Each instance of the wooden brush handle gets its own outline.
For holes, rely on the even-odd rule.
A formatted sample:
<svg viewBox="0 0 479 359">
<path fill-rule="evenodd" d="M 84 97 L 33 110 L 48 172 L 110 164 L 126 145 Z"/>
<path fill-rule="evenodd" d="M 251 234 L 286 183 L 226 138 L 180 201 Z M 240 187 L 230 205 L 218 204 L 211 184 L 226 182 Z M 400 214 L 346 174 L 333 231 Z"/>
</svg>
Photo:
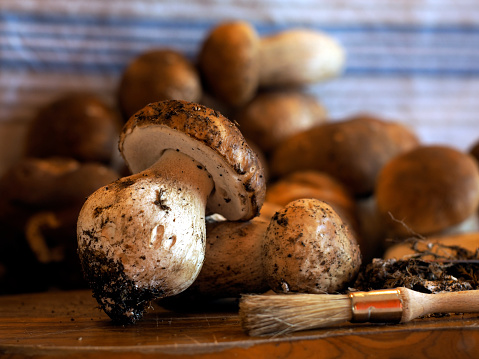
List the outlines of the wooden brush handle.
<svg viewBox="0 0 479 359">
<path fill-rule="evenodd" d="M 479 313 L 479 290 L 464 291 L 456 292 L 450 292 L 431 294 L 420 293 L 406 288 L 399 288 L 403 302 L 403 313 L 401 322 L 406 322 L 421 316 L 434 313 Z"/>
</svg>

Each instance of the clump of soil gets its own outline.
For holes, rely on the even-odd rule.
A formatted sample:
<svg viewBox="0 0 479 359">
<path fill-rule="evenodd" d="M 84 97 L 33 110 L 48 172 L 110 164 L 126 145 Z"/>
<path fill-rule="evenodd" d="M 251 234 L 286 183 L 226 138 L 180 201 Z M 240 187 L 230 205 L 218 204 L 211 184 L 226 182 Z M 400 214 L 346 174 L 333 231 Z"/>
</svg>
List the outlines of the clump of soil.
<svg viewBox="0 0 479 359">
<path fill-rule="evenodd" d="M 377 289 L 384 289 L 400 287 L 404 287 L 425 293 L 434 293 L 444 291 L 457 291 L 479 289 L 479 251 L 472 252 L 459 246 L 447 246 L 440 244 L 432 244 L 421 250 L 418 249 L 419 240 L 411 240 L 411 246 L 415 253 L 406 259 L 382 259 L 376 258 L 361 271 L 354 285 L 354 289 L 365 291 Z"/>
</svg>

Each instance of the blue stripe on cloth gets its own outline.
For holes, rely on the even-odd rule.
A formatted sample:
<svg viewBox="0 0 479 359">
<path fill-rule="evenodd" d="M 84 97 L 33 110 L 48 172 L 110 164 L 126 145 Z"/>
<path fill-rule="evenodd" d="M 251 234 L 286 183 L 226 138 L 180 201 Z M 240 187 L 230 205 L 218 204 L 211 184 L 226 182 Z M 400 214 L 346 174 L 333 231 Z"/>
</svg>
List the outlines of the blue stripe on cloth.
<svg viewBox="0 0 479 359">
<path fill-rule="evenodd" d="M 348 76 L 382 76 L 395 77 L 397 76 L 404 77 L 410 76 L 419 77 L 417 76 L 426 77 L 479 77 L 479 68 L 475 69 L 442 69 L 420 68 L 398 68 L 390 67 L 386 68 L 370 67 L 348 67 L 343 75 Z"/>
<path fill-rule="evenodd" d="M 27 71 L 47 73 L 49 72 L 56 73 L 64 73 L 105 74 L 105 75 L 110 74 L 116 75 L 125 69 L 125 62 L 109 63 L 90 63 L 92 62 L 78 63 L 74 64 L 70 62 L 54 61 L 33 61 L 0 59 L 0 70 L 17 71 Z"/>
<path fill-rule="evenodd" d="M 124 69 L 127 63 L 123 62 L 110 62 L 106 63 L 94 62 L 75 63 L 58 61 L 29 61 L 0 59 L 0 69 L 6 70 L 44 72 L 65 73 L 106 74 L 119 75 Z M 405 77 L 410 76 L 419 77 L 479 77 L 479 68 L 473 69 L 445 69 L 423 68 L 406 68 L 390 67 L 386 68 L 374 67 L 347 67 L 343 76 L 356 76 L 365 77 L 369 76 L 394 77 Z"/>
<path fill-rule="evenodd" d="M 202 30 L 214 26 L 215 22 L 210 21 L 192 20 L 183 21 L 179 20 L 173 20 L 149 18 L 144 18 L 128 17 L 108 15 L 90 15 L 84 14 L 74 15 L 35 13 L 11 12 L 0 12 L 0 21 L 4 21 L 13 22 L 26 25 L 30 24 L 49 25 L 56 25 L 67 26 L 78 25 L 83 27 L 97 25 L 112 27 L 122 27 L 156 28 L 159 26 L 166 28 L 177 28 L 179 23 L 184 28 L 197 29 Z"/>
<path fill-rule="evenodd" d="M 172 47 L 182 52 L 192 60 L 205 35 L 216 23 L 211 21 L 170 21 L 166 19 L 145 19 L 116 16 L 101 16 L 81 15 L 67 16 L 56 14 L 37 14 L 5 11 L 0 14 L 0 63 L 1 69 L 9 69 L 44 72 L 119 73 L 131 58 L 143 51 L 156 47 Z M 325 32 L 336 38 L 345 46 L 349 59 L 346 74 L 362 76 L 469 76 L 479 76 L 479 25 L 444 25 L 432 26 L 385 24 L 372 25 L 356 24 L 339 26 L 315 24 L 302 26 Z M 296 24 L 253 23 L 261 36 L 296 27 Z M 71 44 L 72 40 L 78 42 L 78 48 Z"/>
<path fill-rule="evenodd" d="M 163 18 L 147 18 L 129 17 L 109 15 L 97 15 L 97 16 L 85 14 L 67 16 L 63 14 L 47 13 L 29 13 L 8 11 L 0 12 L 0 21 L 6 21 L 27 24 L 36 24 L 63 25 L 67 26 L 76 25 L 86 26 L 99 25 L 111 27 L 166 28 L 184 28 L 203 30 L 208 29 L 216 25 L 217 21 L 210 20 L 204 21 L 198 19 L 170 20 Z M 374 24 L 351 24 L 347 25 L 315 24 L 296 22 L 290 22 L 286 25 L 272 22 L 266 23 L 252 23 L 260 34 L 264 34 L 274 31 L 284 30 L 294 27 L 308 27 L 334 33 L 367 32 L 398 32 L 405 33 L 409 32 L 421 34 L 433 33 L 434 34 L 449 33 L 472 34 L 479 34 L 479 24 L 439 24 L 435 25 L 413 24 L 386 24 L 382 23 Z"/>
</svg>

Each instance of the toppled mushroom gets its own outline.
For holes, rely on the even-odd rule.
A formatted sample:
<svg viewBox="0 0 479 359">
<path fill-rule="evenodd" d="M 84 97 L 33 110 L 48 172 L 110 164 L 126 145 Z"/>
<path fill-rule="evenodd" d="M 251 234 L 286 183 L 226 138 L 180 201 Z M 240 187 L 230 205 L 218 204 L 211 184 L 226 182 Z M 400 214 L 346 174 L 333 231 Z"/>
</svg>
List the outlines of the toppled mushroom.
<svg viewBox="0 0 479 359">
<path fill-rule="evenodd" d="M 207 86 L 214 95 L 229 105 L 234 106 L 240 106 L 252 99 L 259 87 L 296 87 L 322 81 L 339 75 L 343 70 L 345 53 L 339 43 L 324 33 L 311 30 L 299 29 L 285 31 L 262 39 L 250 23 L 241 21 L 223 23 L 214 28 L 204 41 L 199 56 L 199 67 Z"/>
<path fill-rule="evenodd" d="M 122 165 L 117 147 L 117 142 L 122 123 L 119 113 L 98 95 L 90 93 L 70 93 L 59 97 L 39 110 L 29 126 L 25 142 L 25 157 L 47 158 L 54 156 L 59 156 L 72 158 L 82 162 L 100 162 L 120 169 Z"/>
<path fill-rule="evenodd" d="M 137 111 L 152 102 L 175 99 L 193 102 L 198 102 L 202 96 L 202 91 L 199 73 L 190 61 L 182 54 L 177 51 L 170 49 L 156 49 L 141 54 L 132 61 L 123 72 L 118 89 L 118 104 L 126 121 Z"/>
<path fill-rule="evenodd" d="M 271 289 L 278 292 L 331 293 L 345 289 L 358 274 L 361 263 L 361 252 L 355 236 L 330 205 L 317 199 L 302 199 L 293 201 L 280 210 L 268 221 L 263 218 L 257 218 L 243 223 L 224 221 L 207 223 L 207 247 L 204 265 L 196 281 L 185 291 L 176 297 L 167 298 L 167 304 L 192 300 L 196 303 L 213 299 L 235 297 L 245 293 L 261 293 Z"/>
<path fill-rule="evenodd" d="M 397 156 L 389 161 L 379 173 L 375 191 L 377 210 L 386 223 L 388 234 L 394 237 L 403 237 L 421 235 L 431 235 L 445 230 L 466 220 L 477 211 L 479 204 L 479 171 L 477 163 L 471 156 L 453 148 L 445 146 L 424 145 Z"/>
<path fill-rule="evenodd" d="M 419 145 L 419 139 L 410 129 L 402 124 L 363 114 L 359 114 L 348 119 L 321 124 L 292 136 L 281 143 L 273 152 L 270 162 L 271 178 L 280 177 L 292 172 L 302 170 L 315 170 L 327 173 L 342 182 L 355 197 L 365 197 L 372 194 L 378 173 L 384 164 L 388 162 L 392 157 L 409 150 Z"/>
<path fill-rule="evenodd" d="M 242 222 L 218 221 L 206 223 L 206 247 L 204 264 L 195 282 L 186 290 L 178 296 L 167 298 L 167 302 L 177 302 L 179 298 L 190 302 L 193 297 L 198 304 L 206 300 L 220 298 L 230 298 L 237 297 L 240 293 L 263 292 L 269 289 L 264 275 L 262 255 L 262 239 L 270 221 L 257 217 L 249 221 Z"/>
<path fill-rule="evenodd" d="M 197 276 L 203 263 L 205 246 L 205 213 L 218 213 L 230 220 L 238 221 L 251 219 L 257 215 L 263 202 L 265 189 L 263 171 L 255 153 L 249 148 L 235 124 L 217 112 L 199 104 L 182 101 L 171 100 L 151 104 L 135 114 L 126 124 L 120 138 L 120 149 L 133 174 L 100 189 L 88 198 L 79 216 L 78 223 L 78 237 L 79 253 L 86 277 L 90 283 L 95 297 L 103 309 L 115 322 L 132 323 L 141 318 L 151 300 L 176 294 L 190 286 Z"/>
</svg>

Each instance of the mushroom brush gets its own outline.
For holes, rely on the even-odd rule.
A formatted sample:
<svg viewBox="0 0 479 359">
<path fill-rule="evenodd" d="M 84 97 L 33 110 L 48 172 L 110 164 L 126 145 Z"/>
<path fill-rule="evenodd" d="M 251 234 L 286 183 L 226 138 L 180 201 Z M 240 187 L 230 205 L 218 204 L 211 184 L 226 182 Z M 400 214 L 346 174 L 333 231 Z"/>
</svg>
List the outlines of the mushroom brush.
<svg viewBox="0 0 479 359">
<path fill-rule="evenodd" d="M 303 330 L 327 327 L 346 322 L 404 323 L 425 315 L 437 313 L 472 313 L 479 312 L 479 290 L 427 294 L 400 287 L 400 288 L 376 290 L 365 292 L 352 292 L 344 295 L 314 294 L 254 295 L 244 295 L 240 301 L 240 318 L 243 329 L 251 336 L 268 336 L 285 334 Z"/>
</svg>

